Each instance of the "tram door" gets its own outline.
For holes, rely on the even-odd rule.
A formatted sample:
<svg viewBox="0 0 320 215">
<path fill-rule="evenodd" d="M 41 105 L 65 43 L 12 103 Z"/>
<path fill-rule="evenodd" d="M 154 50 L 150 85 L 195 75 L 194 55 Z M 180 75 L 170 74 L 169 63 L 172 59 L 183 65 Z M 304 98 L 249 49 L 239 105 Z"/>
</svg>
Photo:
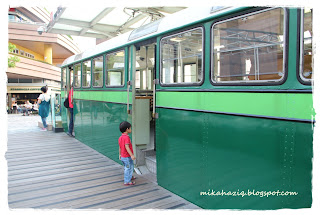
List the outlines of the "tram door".
<svg viewBox="0 0 320 215">
<path fill-rule="evenodd" d="M 136 155 L 136 166 L 141 168 L 141 173 L 144 174 L 143 169 L 145 169 L 147 173 L 151 173 L 156 174 L 156 156 L 155 133 L 155 121 L 154 117 L 155 101 L 154 102 L 155 95 L 154 84 L 155 74 L 156 44 L 156 40 L 151 40 L 142 44 L 136 44 L 130 47 L 131 55 L 131 62 L 130 66 L 131 70 L 132 96 L 132 133 L 133 145 Z"/>
</svg>

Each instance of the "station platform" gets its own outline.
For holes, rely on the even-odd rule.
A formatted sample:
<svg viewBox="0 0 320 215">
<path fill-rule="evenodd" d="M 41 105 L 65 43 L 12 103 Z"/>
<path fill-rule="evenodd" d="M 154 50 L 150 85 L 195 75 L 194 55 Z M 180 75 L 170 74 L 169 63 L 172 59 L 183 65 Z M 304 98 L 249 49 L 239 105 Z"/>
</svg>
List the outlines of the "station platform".
<svg viewBox="0 0 320 215">
<path fill-rule="evenodd" d="M 41 209 L 112 209 L 116 210 L 155 209 L 202 209 L 195 205 L 159 186 L 155 183 L 142 175 L 133 174 L 137 177 L 135 186 L 123 186 L 123 167 L 117 163 L 94 150 L 63 132 L 57 133 L 50 131 L 41 131 L 38 126 L 39 116 L 23 116 L 16 114 L 10 114 L 8 117 L 8 149 L 5 156 L 8 164 L 8 204 L 10 209 L 26 208 Z"/>
</svg>

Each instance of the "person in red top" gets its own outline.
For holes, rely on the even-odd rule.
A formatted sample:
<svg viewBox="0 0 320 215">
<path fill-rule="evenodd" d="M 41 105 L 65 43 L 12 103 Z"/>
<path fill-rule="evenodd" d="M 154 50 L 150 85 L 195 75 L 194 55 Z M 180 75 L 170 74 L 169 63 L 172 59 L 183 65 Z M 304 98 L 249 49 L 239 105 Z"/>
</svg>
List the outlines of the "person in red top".
<svg viewBox="0 0 320 215">
<path fill-rule="evenodd" d="M 69 125 L 68 134 L 70 137 L 74 137 L 73 133 L 74 123 L 73 107 L 73 84 L 72 82 L 71 88 L 68 95 L 69 103 L 69 107 L 68 109 L 70 113 L 70 121 Z"/>
<path fill-rule="evenodd" d="M 124 185 L 133 185 L 136 183 L 135 182 L 131 180 L 137 179 L 133 176 L 132 177 L 133 171 L 133 166 L 134 168 L 133 160 L 135 160 L 136 159 L 134 155 L 130 138 L 128 134 L 132 133 L 131 132 L 131 125 L 129 122 L 125 121 L 121 122 L 119 128 L 122 134 L 118 140 L 119 146 L 119 160 L 121 160 L 124 166 Z"/>
</svg>

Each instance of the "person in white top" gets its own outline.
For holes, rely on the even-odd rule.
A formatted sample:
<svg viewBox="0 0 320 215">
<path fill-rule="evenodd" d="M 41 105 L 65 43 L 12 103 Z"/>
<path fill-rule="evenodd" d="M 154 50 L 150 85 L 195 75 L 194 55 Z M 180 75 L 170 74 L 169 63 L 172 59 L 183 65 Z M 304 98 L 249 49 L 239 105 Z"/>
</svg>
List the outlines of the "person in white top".
<svg viewBox="0 0 320 215">
<path fill-rule="evenodd" d="M 47 87 L 45 86 L 41 88 L 42 94 L 38 97 L 39 113 L 39 114 L 41 117 L 43 125 L 42 131 L 47 131 L 47 128 L 48 126 L 46 122 L 46 118 L 48 117 L 49 113 L 50 99 L 50 95 L 47 94 Z"/>
</svg>

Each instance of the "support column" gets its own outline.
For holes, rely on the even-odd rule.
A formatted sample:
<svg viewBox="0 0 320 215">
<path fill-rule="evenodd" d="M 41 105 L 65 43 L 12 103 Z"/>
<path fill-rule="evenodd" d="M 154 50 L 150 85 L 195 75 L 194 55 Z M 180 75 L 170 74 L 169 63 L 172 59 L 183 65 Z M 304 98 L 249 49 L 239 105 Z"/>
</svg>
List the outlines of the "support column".
<svg viewBox="0 0 320 215">
<path fill-rule="evenodd" d="M 52 64 L 52 45 L 50 44 L 44 44 L 44 61 L 48 63 Z"/>
<path fill-rule="evenodd" d="M 12 105 L 12 97 L 11 93 L 8 93 L 7 97 L 8 99 L 8 105 L 7 103 L 9 112 L 10 114 L 10 110 Z"/>
</svg>

